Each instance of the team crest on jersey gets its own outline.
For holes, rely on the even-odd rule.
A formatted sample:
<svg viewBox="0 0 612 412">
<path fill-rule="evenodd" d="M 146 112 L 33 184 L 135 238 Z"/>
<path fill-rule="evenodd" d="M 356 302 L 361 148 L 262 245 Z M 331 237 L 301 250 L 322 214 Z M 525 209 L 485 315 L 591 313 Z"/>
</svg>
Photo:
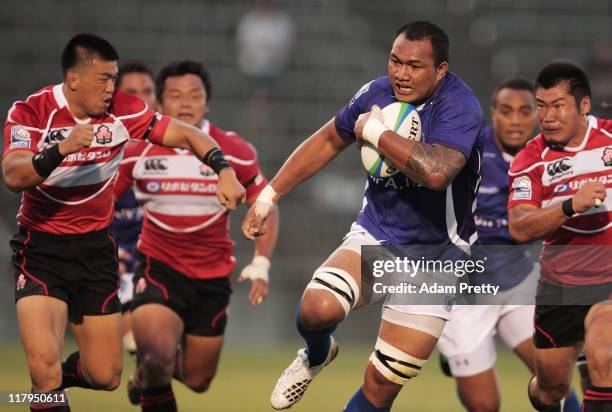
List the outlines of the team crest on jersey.
<svg viewBox="0 0 612 412">
<path fill-rule="evenodd" d="M 24 127 L 18 125 L 11 127 L 11 135 L 10 148 L 31 148 L 31 140 L 30 133 Z"/>
<path fill-rule="evenodd" d="M 604 166 L 611 167 L 612 165 L 612 147 L 606 147 L 604 150 L 603 154 L 602 159 L 604 163 Z"/>
<path fill-rule="evenodd" d="M 532 184 L 530 178 L 527 176 L 522 176 L 515 179 L 513 183 L 513 200 L 530 200 L 532 197 Z"/>
<path fill-rule="evenodd" d="M 112 133 L 109 128 L 109 127 L 105 125 L 100 125 L 102 126 L 99 126 L 94 136 L 98 144 L 107 144 L 111 142 L 112 140 Z"/>
<path fill-rule="evenodd" d="M 140 278 L 136 285 L 135 292 L 136 294 L 142 293 L 146 290 L 147 286 L 147 282 L 146 282 L 145 278 Z"/>
<path fill-rule="evenodd" d="M 16 283 L 16 290 L 19 291 L 25 289 L 26 279 L 23 273 L 18 277 L 18 279 Z"/>
<path fill-rule="evenodd" d="M 349 103 L 349 107 L 362 95 L 368 91 L 373 81 L 370 81 L 361 87 L 354 96 Z"/>
</svg>

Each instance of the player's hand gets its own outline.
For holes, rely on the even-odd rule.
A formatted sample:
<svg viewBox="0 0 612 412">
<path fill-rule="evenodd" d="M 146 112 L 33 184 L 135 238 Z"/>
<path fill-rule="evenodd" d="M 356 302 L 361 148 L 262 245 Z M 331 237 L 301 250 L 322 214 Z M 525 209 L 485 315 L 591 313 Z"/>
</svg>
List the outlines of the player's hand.
<svg viewBox="0 0 612 412">
<path fill-rule="evenodd" d="M 383 118 L 382 112 L 379 106 L 374 105 L 371 111 L 367 113 L 360 114 L 355 124 L 354 131 L 356 138 L 357 146 L 361 147 L 365 141 L 363 134 L 364 127 L 368 120 L 373 119 L 379 120 L 382 123 L 384 119 Z"/>
<path fill-rule="evenodd" d="M 270 262 L 266 257 L 260 255 L 254 257 L 253 261 L 242 270 L 237 282 L 242 283 L 247 279 L 251 279 L 251 288 L 249 294 L 249 299 L 252 305 L 260 305 L 266 297 L 269 289 L 268 285 Z"/>
<path fill-rule="evenodd" d="M 244 202 L 246 193 L 245 189 L 237 179 L 234 170 L 228 167 L 220 171 L 218 177 L 219 179 L 216 193 L 221 205 L 230 210 L 235 210 L 240 203 Z"/>
<path fill-rule="evenodd" d="M 241 227 L 244 236 L 251 240 L 266 233 L 266 220 L 272 208 L 280 199 L 280 195 L 273 189 L 271 185 L 267 185 L 259 194 L 254 204 L 250 208 L 246 215 Z"/>
<path fill-rule="evenodd" d="M 582 213 L 592 208 L 601 206 L 606 197 L 606 188 L 604 184 L 600 182 L 588 182 L 581 187 L 572 198 L 572 208 L 577 213 Z"/>
<path fill-rule="evenodd" d="M 118 247 L 118 255 L 119 263 L 118 267 L 119 275 L 122 276 L 127 270 L 127 262 L 131 261 L 132 257 L 132 256 L 129 252 L 124 249 L 120 247 Z"/>
<path fill-rule="evenodd" d="M 59 151 L 63 156 L 80 151 L 83 147 L 90 147 L 92 143 L 94 135 L 93 126 L 92 124 L 77 124 L 71 131 L 67 137 L 59 143 Z"/>
<path fill-rule="evenodd" d="M 248 239 L 253 240 L 257 237 L 261 236 L 265 234 L 267 229 L 267 225 L 266 222 L 269 211 L 265 211 L 265 205 L 259 204 L 258 206 L 256 201 L 249 209 L 243 221 L 241 228 L 244 236 Z M 259 213 L 256 213 L 256 210 L 259 206 Z M 262 206 L 264 210 L 262 214 Z"/>
</svg>

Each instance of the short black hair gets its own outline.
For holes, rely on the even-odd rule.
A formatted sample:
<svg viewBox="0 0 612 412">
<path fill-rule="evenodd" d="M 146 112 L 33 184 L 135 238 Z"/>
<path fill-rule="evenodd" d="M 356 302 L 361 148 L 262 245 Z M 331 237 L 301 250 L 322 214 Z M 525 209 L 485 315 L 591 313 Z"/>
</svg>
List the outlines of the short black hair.
<svg viewBox="0 0 612 412">
<path fill-rule="evenodd" d="M 63 75 L 65 76 L 68 71 L 76 66 L 86 60 L 92 60 L 97 57 L 105 61 L 118 61 L 119 57 L 117 52 L 110 42 L 103 38 L 94 34 L 88 33 L 81 33 L 76 35 L 68 42 L 63 51 L 61 61 Z"/>
<path fill-rule="evenodd" d="M 397 31 L 394 40 L 400 35 L 403 34 L 407 40 L 417 40 L 430 39 L 434 53 L 434 58 L 436 66 L 449 61 L 449 37 L 442 29 L 432 22 L 426 21 L 415 21 L 402 25 Z"/>
<path fill-rule="evenodd" d="M 161 103 L 162 99 L 162 95 L 165 87 L 165 82 L 168 77 L 181 76 L 191 74 L 198 76 L 202 80 L 206 93 L 206 100 L 209 101 L 212 95 L 212 86 L 210 78 L 210 74 L 202 62 L 191 60 L 184 60 L 182 61 L 174 62 L 162 68 L 159 73 L 156 80 L 156 88 L 157 98 Z"/>
<path fill-rule="evenodd" d="M 530 92 L 533 95 L 535 91 L 534 87 L 531 82 L 524 78 L 520 77 L 515 77 L 503 81 L 496 86 L 491 96 L 491 106 L 496 106 L 496 102 L 497 96 L 501 90 L 505 89 L 518 90 L 522 90 Z"/>
<path fill-rule="evenodd" d="M 136 60 L 132 60 L 122 64 L 119 68 L 117 79 L 115 83 L 115 87 L 118 88 L 120 87 L 123 76 L 130 73 L 140 73 L 148 75 L 151 79 L 151 80 L 155 81 L 155 77 L 151 69 L 144 63 L 140 61 Z"/>
<path fill-rule="evenodd" d="M 566 60 L 554 60 L 545 66 L 538 75 L 535 84 L 536 88 L 540 88 L 549 89 L 557 85 L 562 82 L 567 81 L 569 86 L 569 94 L 574 96 L 577 106 L 578 107 L 585 96 L 591 97 L 591 90 L 590 83 L 586 74 L 578 65 Z"/>
</svg>

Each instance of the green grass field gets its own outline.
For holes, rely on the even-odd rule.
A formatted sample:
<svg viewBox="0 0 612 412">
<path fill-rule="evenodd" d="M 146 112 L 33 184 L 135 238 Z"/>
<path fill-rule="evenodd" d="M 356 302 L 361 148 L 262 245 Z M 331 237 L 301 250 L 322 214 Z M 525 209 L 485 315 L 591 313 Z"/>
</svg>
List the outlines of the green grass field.
<svg viewBox="0 0 612 412">
<path fill-rule="evenodd" d="M 180 411 L 248 412 L 273 411 L 268 402 L 270 392 L 277 378 L 294 356 L 294 348 L 285 346 L 266 349 L 260 348 L 253 349 L 228 345 L 223 353 L 218 375 L 207 393 L 195 395 L 177 382 L 173 384 Z M 303 400 L 290 410 L 314 412 L 340 411 L 362 381 L 364 368 L 371 349 L 366 346 L 354 346 L 342 345 L 339 357 L 314 382 Z M 395 404 L 393 411 L 444 412 L 463 411 L 456 397 L 453 381 L 443 376 L 439 370 L 435 354 L 421 376 L 408 384 L 403 390 Z M 498 370 L 502 383 L 502 412 L 517 412 L 532 411 L 524 391 L 530 374 L 510 352 L 504 351 L 498 355 Z M 122 384 L 119 389 L 111 393 L 77 389 L 70 390 L 72 410 L 94 412 L 121 411 L 140 411 L 127 402 L 125 383 L 134 366 L 132 360 L 126 356 Z M 30 385 L 21 347 L 17 344 L 0 346 L 0 391 L 27 391 Z M 28 410 L 23 407 L 0 407 L 0 411 L 11 411 Z M 66 354 L 73 349 L 67 344 Z"/>
</svg>

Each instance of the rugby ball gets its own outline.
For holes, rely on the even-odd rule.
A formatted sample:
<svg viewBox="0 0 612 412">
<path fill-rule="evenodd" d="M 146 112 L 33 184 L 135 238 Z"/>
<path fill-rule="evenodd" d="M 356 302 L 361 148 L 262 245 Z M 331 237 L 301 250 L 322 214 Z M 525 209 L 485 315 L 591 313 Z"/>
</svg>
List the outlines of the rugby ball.
<svg viewBox="0 0 612 412">
<path fill-rule="evenodd" d="M 414 106 L 405 102 L 394 102 L 382 108 L 383 120 L 384 125 L 402 137 L 418 141 L 421 141 L 421 120 Z M 361 148 L 361 157 L 363 165 L 368 173 L 374 177 L 389 177 L 399 173 L 399 170 L 382 156 L 378 152 L 372 145 L 365 143 Z"/>
</svg>

